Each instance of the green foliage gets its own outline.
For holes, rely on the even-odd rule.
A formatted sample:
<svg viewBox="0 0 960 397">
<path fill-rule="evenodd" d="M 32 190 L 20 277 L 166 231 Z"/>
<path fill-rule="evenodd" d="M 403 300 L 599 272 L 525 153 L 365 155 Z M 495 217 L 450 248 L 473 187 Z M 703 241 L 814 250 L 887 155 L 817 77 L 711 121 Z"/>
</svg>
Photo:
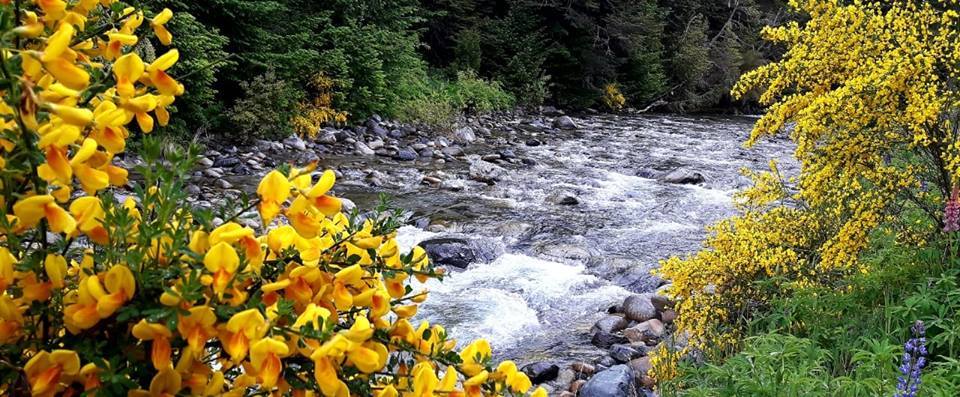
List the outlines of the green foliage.
<svg viewBox="0 0 960 397">
<path fill-rule="evenodd" d="M 479 78 L 472 72 L 459 72 L 455 81 L 449 82 L 445 80 L 436 78 L 430 80 L 424 95 L 405 101 L 399 109 L 398 116 L 403 121 L 423 124 L 427 126 L 443 130 L 451 130 L 456 120 L 461 114 L 474 112 L 485 113 L 504 110 L 508 109 L 514 105 L 515 99 L 499 83 L 487 81 Z"/>
<path fill-rule="evenodd" d="M 294 133 L 291 123 L 292 113 L 296 106 L 302 99 L 302 95 L 300 91 L 290 89 L 289 85 L 286 81 L 278 79 L 276 74 L 272 71 L 256 77 L 250 81 L 240 83 L 245 95 L 226 114 L 236 133 L 229 137 L 240 142 L 249 142 L 255 139 L 279 139 L 289 136 Z"/>
<path fill-rule="evenodd" d="M 474 29 L 467 29 L 459 32 L 454 50 L 452 69 L 459 71 L 476 71 L 480 70 L 482 57 L 482 50 L 481 46 L 482 38 L 480 32 Z"/>
<path fill-rule="evenodd" d="M 899 375 L 898 367 L 904 341 L 909 338 L 907 330 L 914 321 L 923 320 L 927 326 L 927 344 L 931 365 L 924 369 L 920 396 L 952 396 L 960 386 L 960 368 L 957 320 L 960 316 L 960 261 L 954 256 L 944 256 L 944 246 L 920 248 L 896 244 L 891 236 L 877 234 L 874 246 L 865 258 L 874 270 L 833 284 L 799 290 L 790 297 L 772 301 L 768 311 L 754 320 L 740 352 L 721 361 L 701 365 L 683 364 L 678 377 L 660 386 L 663 396 L 725 396 L 742 395 L 765 396 L 863 396 L 892 395 Z"/>
</svg>

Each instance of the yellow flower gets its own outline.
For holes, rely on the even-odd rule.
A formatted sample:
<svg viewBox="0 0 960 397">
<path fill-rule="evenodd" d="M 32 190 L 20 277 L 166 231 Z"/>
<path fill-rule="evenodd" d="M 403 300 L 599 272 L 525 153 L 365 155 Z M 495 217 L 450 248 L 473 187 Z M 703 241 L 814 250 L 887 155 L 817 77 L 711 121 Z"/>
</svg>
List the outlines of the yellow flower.
<svg viewBox="0 0 960 397">
<path fill-rule="evenodd" d="M 172 34 L 163 26 L 172 18 L 173 14 L 171 10 L 165 7 L 161 12 L 156 15 L 150 22 L 150 24 L 153 29 L 158 40 L 164 45 L 169 46 L 172 42 Z"/>
<path fill-rule="evenodd" d="M 188 316 L 178 316 L 178 320 L 177 329 L 182 338 L 186 340 L 191 349 L 198 352 L 203 351 L 203 347 L 207 340 L 208 340 L 217 334 L 213 326 L 216 322 L 216 317 L 212 309 L 208 306 L 198 306 L 190 309 Z"/>
<path fill-rule="evenodd" d="M 54 202 L 54 197 L 50 195 L 36 195 L 17 201 L 13 207 L 14 215 L 19 219 L 20 223 L 18 226 L 25 228 L 32 228 L 42 219 L 46 219 L 50 226 L 50 230 L 56 233 L 72 233 L 76 226 L 76 221 L 62 208 Z"/>
<path fill-rule="evenodd" d="M 31 388 L 31 394 L 34 396 L 53 396 L 57 391 L 60 386 L 60 382 L 62 378 L 68 378 L 78 374 L 80 370 L 80 363 L 79 358 L 76 352 L 69 350 L 56 350 L 49 352 L 44 350 L 39 352 L 30 359 L 24 367 L 24 371 Z"/>
<path fill-rule="evenodd" d="M 44 263 L 44 267 L 53 287 L 58 289 L 65 288 L 64 279 L 67 273 L 67 262 L 61 255 L 47 254 Z"/>
<path fill-rule="evenodd" d="M 151 361 L 155 369 L 161 370 L 170 366 L 172 352 L 169 340 L 172 336 L 172 332 L 164 324 L 148 323 L 144 318 L 132 328 L 132 335 L 141 340 L 151 340 Z"/>
<path fill-rule="evenodd" d="M 283 174 L 275 170 L 268 173 L 260 182 L 257 189 L 257 193 L 260 198 L 259 209 L 262 220 L 265 225 L 270 224 L 274 218 L 280 211 L 280 207 L 290 196 L 290 192 L 291 184 Z"/>
<path fill-rule="evenodd" d="M 143 74 L 145 69 L 144 63 L 136 53 L 129 53 L 118 58 L 113 66 L 113 71 L 116 81 L 116 92 L 123 98 L 129 98 L 134 96 L 136 92 L 133 84 L 138 81 Z"/>
<path fill-rule="evenodd" d="M 175 49 L 171 49 L 166 53 L 159 57 L 146 68 L 149 78 L 152 83 L 162 95 L 176 96 L 182 94 L 182 88 L 179 83 L 166 73 L 165 71 L 174 65 L 177 61 L 179 57 L 179 52 Z"/>
<path fill-rule="evenodd" d="M 167 367 L 158 372 L 151 381 L 149 389 L 149 395 L 152 397 L 172 397 L 177 396 L 182 387 L 182 379 L 180 374 L 171 367 Z"/>
<path fill-rule="evenodd" d="M 465 375 L 473 377 L 472 376 L 479 374 L 483 369 L 483 365 L 490 357 L 492 353 L 489 343 L 483 339 L 478 339 L 470 344 L 461 351 L 460 355 L 462 362 L 462 366 L 461 367 Z"/>
<path fill-rule="evenodd" d="M 226 289 L 227 285 L 239 267 L 239 257 L 234 248 L 225 242 L 221 241 L 212 247 L 205 255 L 203 261 L 207 270 L 213 273 L 213 287 L 215 292 L 221 293 Z"/>
<path fill-rule="evenodd" d="M 235 362 L 239 362 L 246 357 L 251 342 L 262 339 L 267 330 L 267 324 L 263 316 L 258 309 L 249 309 L 235 314 L 230 318 L 225 327 L 225 331 L 220 338 L 225 350 Z"/>
<path fill-rule="evenodd" d="M 289 354 L 289 350 L 287 344 L 279 340 L 268 338 L 255 342 L 250 348 L 250 361 L 253 369 L 256 373 L 262 387 L 269 389 L 273 388 L 276 384 L 283 366 L 279 357 Z"/>
</svg>

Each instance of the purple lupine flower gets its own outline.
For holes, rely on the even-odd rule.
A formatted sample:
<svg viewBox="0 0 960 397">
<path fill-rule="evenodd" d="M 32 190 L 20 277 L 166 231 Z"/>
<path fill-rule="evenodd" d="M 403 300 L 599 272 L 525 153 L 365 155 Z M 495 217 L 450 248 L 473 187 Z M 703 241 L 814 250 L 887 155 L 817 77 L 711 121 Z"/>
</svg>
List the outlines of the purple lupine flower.
<svg viewBox="0 0 960 397">
<path fill-rule="evenodd" d="M 946 204 L 944 211 L 944 225 L 943 232 L 954 232 L 960 230 L 960 199 L 958 199 L 958 189 L 954 188 L 950 199 Z"/>
<path fill-rule="evenodd" d="M 912 337 L 904 344 L 904 352 L 901 366 L 899 368 L 901 374 L 898 378 L 897 391 L 893 397 L 916 397 L 918 389 L 921 383 L 921 371 L 926 365 L 926 357 L 927 351 L 926 347 L 925 330 L 923 322 L 918 320 L 911 329 Z"/>
</svg>

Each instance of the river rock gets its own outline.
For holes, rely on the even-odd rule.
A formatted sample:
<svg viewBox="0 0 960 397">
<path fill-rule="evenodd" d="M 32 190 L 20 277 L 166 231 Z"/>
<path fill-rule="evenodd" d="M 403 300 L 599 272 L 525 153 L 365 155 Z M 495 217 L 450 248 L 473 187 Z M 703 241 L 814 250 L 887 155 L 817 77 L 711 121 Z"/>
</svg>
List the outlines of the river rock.
<svg viewBox="0 0 960 397">
<path fill-rule="evenodd" d="M 677 317 L 677 313 L 674 310 L 670 309 L 665 309 L 660 315 L 662 323 L 666 324 L 670 324 L 674 321 L 675 321 Z"/>
<path fill-rule="evenodd" d="M 636 294 L 628 296 L 624 301 L 622 305 L 622 309 L 627 319 L 639 322 L 643 322 L 648 320 L 657 316 L 657 311 L 650 298 L 656 294 L 646 294 Z"/>
<path fill-rule="evenodd" d="M 192 184 L 188 185 L 187 184 L 186 191 L 190 197 L 197 197 L 201 192 L 201 190 L 199 186 Z"/>
<path fill-rule="evenodd" d="M 579 200 L 576 194 L 572 192 L 568 191 L 556 191 L 547 196 L 546 200 L 550 203 L 558 205 L 575 205 L 579 204 Z"/>
<path fill-rule="evenodd" d="M 634 372 L 630 367 L 621 364 L 612 367 L 595 375 L 580 388 L 579 393 L 579 397 L 637 397 Z"/>
<path fill-rule="evenodd" d="M 463 180 L 457 179 L 449 179 L 447 180 L 443 180 L 440 184 L 440 188 L 445 190 L 452 191 L 462 191 L 466 189 L 466 184 Z"/>
<path fill-rule="evenodd" d="M 541 384 L 556 379 L 559 373 L 559 366 L 555 364 L 547 362 L 535 362 L 522 367 L 521 371 L 525 373 L 534 384 Z"/>
<path fill-rule="evenodd" d="M 201 156 L 197 161 L 197 164 L 204 167 L 210 167 L 214 165 L 214 161 L 209 158 L 205 156 Z"/>
<path fill-rule="evenodd" d="M 576 374 L 581 374 L 586 377 L 590 377 L 596 372 L 596 368 L 592 365 L 588 363 L 580 361 L 578 361 L 571 364 L 570 367 Z"/>
<path fill-rule="evenodd" d="M 283 140 L 283 144 L 288 148 L 294 150 L 302 151 L 306 150 L 306 145 L 304 141 L 300 137 L 296 136 L 291 136 Z"/>
<path fill-rule="evenodd" d="M 453 135 L 454 141 L 461 143 L 473 143 L 476 139 L 476 135 L 472 127 L 466 126 L 456 130 Z"/>
<path fill-rule="evenodd" d="M 584 380 L 580 379 L 581 380 L 576 380 L 570 383 L 568 391 L 572 393 L 574 395 L 576 395 L 582 387 L 588 381 Z"/>
<path fill-rule="evenodd" d="M 560 110 L 553 106 L 544 106 L 540 108 L 543 115 L 550 116 L 560 116 L 564 115 L 564 112 Z"/>
<path fill-rule="evenodd" d="M 611 346 L 609 350 L 609 355 L 622 364 L 639 357 L 644 353 L 628 345 L 624 344 L 617 344 Z"/>
<path fill-rule="evenodd" d="M 377 139 L 367 143 L 367 145 L 370 149 L 377 150 L 379 149 L 384 148 L 385 144 L 383 140 L 381 139 Z"/>
<path fill-rule="evenodd" d="M 541 142 L 535 139 L 530 139 L 525 142 L 525 144 L 528 146 L 534 147 L 536 146 L 540 146 L 541 144 Z"/>
<path fill-rule="evenodd" d="M 441 151 L 444 155 L 453 157 L 463 155 L 464 153 L 461 147 L 456 145 L 452 145 L 454 146 L 448 146 L 441 149 Z"/>
<path fill-rule="evenodd" d="M 640 377 L 646 375 L 652 367 L 649 356 L 646 356 L 638 358 L 632 360 L 626 364 L 629 368 L 633 370 L 636 377 Z"/>
<path fill-rule="evenodd" d="M 507 177 L 507 170 L 492 163 L 477 159 L 477 160 L 471 162 L 469 169 L 469 176 L 471 179 L 489 184 L 493 184 Z"/>
<path fill-rule="evenodd" d="M 414 161 L 417 157 L 417 153 L 412 150 L 405 149 L 401 149 L 392 157 L 396 160 L 403 161 Z"/>
<path fill-rule="evenodd" d="M 327 130 L 323 130 L 316 140 L 318 143 L 325 144 L 335 144 L 337 141 L 337 135 L 335 132 Z"/>
<path fill-rule="evenodd" d="M 221 168 L 216 167 L 214 168 L 209 168 L 202 171 L 202 174 L 207 177 L 215 179 L 220 178 L 223 176 L 223 172 Z"/>
<path fill-rule="evenodd" d="M 575 130 L 579 129 L 579 127 L 570 116 L 562 116 L 557 118 L 553 122 L 553 127 L 558 128 L 564 130 Z"/>
<path fill-rule="evenodd" d="M 223 189 L 231 189 L 233 186 L 230 182 L 224 179 L 216 179 L 215 184 L 218 188 Z"/>
<path fill-rule="evenodd" d="M 596 322 L 592 327 L 591 332 L 596 332 L 600 331 L 610 333 L 618 332 L 625 329 L 630 321 L 621 316 L 613 315 L 608 315 Z"/>
<path fill-rule="evenodd" d="M 364 143 L 360 141 L 356 141 L 354 145 L 357 153 L 361 155 L 368 156 L 372 156 L 376 154 L 376 152 Z"/>
<path fill-rule="evenodd" d="M 677 169 L 660 178 L 661 181 L 666 183 L 681 184 L 700 184 L 706 181 L 705 180 L 704 176 L 700 173 L 684 169 Z"/>
<path fill-rule="evenodd" d="M 600 331 L 594 334 L 590 342 L 595 346 L 604 349 L 608 349 L 612 346 L 616 344 L 622 344 L 630 342 L 626 338 L 620 335 L 612 333 Z"/>
<path fill-rule="evenodd" d="M 489 254 L 481 251 L 479 246 L 473 240 L 469 240 L 458 238 L 445 237 L 426 240 L 419 244 L 426 252 L 431 261 L 436 264 L 461 268 L 465 268 L 472 263 L 495 259 Z"/>
<path fill-rule="evenodd" d="M 221 157 L 217 159 L 214 163 L 215 167 L 223 168 L 227 168 L 235 166 L 240 164 L 240 160 L 235 157 L 225 156 L 227 157 Z"/>
<path fill-rule="evenodd" d="M 659 339 L 663 336 L 665 329 L 662 322 L 659 320 L 654 318 L 623 330 L 623 333 L 626 338 L 632 342 L 646 342 Z"/>
</svg>

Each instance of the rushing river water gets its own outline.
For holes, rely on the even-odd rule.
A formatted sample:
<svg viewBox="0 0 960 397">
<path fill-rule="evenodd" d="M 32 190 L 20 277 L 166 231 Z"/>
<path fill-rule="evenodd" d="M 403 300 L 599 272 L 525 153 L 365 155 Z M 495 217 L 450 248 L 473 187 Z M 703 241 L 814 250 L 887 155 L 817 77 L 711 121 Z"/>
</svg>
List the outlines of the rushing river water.
<svg viewBox="0 0 960 397">
<path fill-rule="evenodd" d="M 503 254 L 488 263 L 475 263 L 463 271 L 455 271 L 441 283 L 429 282 L 431 296 L 418 315 L 419 319 L 445 324 L 450 335 L 464 342 L 481 336 L 490 339 L 499 358 L 514 358 L 521 362 L 590 356 L 597 352 L 589 343 L 588 329 L 604 310 L 632 292 L 651 292 L 663 282 L 649 274 L 659 261 L 673 255 L 696 251 L 705 235 L 703 227 L 733 213 L 732 193 L 749 183 L 739 172 L 740 168 L 765 169 L 769 158 L 779 159 L 788 173 L 796 166 L 789 158 L 789 143 L 784 140 L 766 141 L 750 149 L 741 148 L 755 119 L 741 118 L 653 116 L 635 117 L 597 116 L 578 119 L 580 130 L 548 133 L 526 131 L 522 128 L 503 128 L 484 143 L 466 147 L 467 154 L 490 154 L 507 147 L 520 157 L 534 159 L 536 165 L 504 164 L 511 176 L 491 186 L 470 181 L 464 191 L 454 192 L 420 184 L 422 176 L 439 170 L 465 179 L 467 164 L 456 162 L 441 164 L 428 161 L 401 163 L 378 157 L 329 159 L 344 173 L 335 193 L 353 200 L 362 208 L 372 205 L 379 191 L 393 195 L 395 204 L 444 228 L 439 234 L 408 225 L 400 230 L 399 237 L 406 248 L 428 238 L 459 233 L 482 238 L 486 244 L 497 247 Z M 679 168 L 702 174 L 706 181 L 698 186 L 659 182 L 657 176 Z M 579 205 L 550 204 L 548 196 L 563 191 L 577 195 Z M 382 186 L 373 187 L 365 180 L 370 173 L 382 173 Z M 531 138 L 545 142 L 537 147 L 524 144 Z"/>
</svg>

